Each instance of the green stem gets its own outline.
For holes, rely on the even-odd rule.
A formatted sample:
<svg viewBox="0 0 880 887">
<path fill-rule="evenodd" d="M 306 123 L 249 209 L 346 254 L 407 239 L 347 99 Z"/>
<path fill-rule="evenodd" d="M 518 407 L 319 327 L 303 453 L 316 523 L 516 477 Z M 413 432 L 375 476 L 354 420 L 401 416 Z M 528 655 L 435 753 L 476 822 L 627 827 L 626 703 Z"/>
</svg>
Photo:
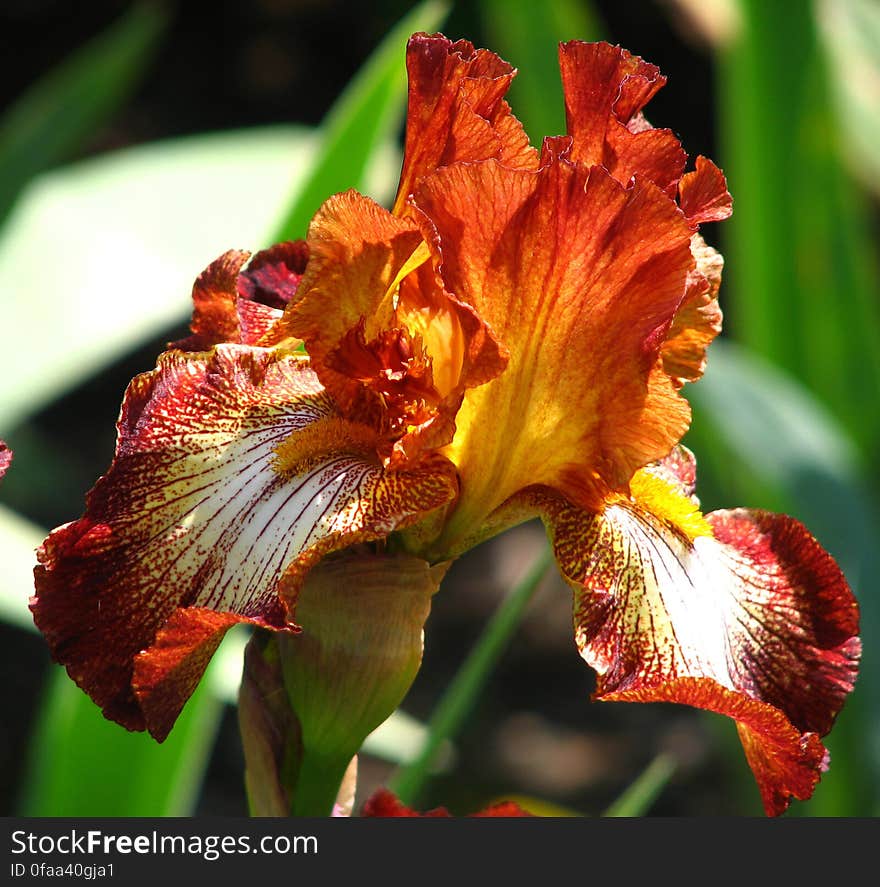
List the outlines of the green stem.
<svg viewBox="0 0 880 887">
<path fill-rule="evenodd" d="M 676 761 L 669 755 L 661 752 L 636 779 L 603 813 L 602 817 L 634 817 L 643 816 L 652 805 L 676 770 Z"/>
<path fill-rule="evenodd" d="M 331 815 L 344 776 L 351 759 L 350 755 L 344 760 L 324 757 L 319 753 L 304 750 L 295 789 L 292 793 L 291 816 L 302 817 L 325 817 Z"/>
<path fill-rule="evenodd" d="M 391 783 L 391 788 L 405 804 L 414 806 L 425 786 L 442 745 L 458 733 L 484 687 L 491 672 L 517 628 L 529 602 L 553 562 L 552 551 L 548 548 L 538 558 L 520 584 L 515 587 L 502 603 L 441 699 L 428 725 L 428 736 L 418 755 L 401 769 Z"/>
</svg>

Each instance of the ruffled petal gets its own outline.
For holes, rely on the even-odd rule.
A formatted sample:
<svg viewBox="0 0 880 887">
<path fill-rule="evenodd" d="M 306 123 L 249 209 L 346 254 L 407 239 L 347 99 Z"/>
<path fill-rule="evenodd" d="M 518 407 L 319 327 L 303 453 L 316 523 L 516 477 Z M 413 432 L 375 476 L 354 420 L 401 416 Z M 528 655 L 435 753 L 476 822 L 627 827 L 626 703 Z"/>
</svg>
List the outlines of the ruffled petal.
<svg viewBox="0 0 880 887">
<path fill-rule="evenodd" d="M 294 298 L 308 262 L 309 250 L 305 240 L 281 242 L 255 254 L 244 271 L 238 276 L 237 285 L 239 296 L 249 302 L 281 310 Z"/>
<path fill-rule="evenodd" d="M 699 234 L 694 234 L 690 247 L 697 266 L 688 275 L 685 294 L 661 349 L 664 372 L 673 379 L 679 388 L 683 383 L 697 381 L 705 371 L 707 348 L 721 331 L 723 316 L 718 300 L 723 264 L 723 258 L 717 251 L 707 245 Z"/>
<path fill-rule="evenodd" d="M 666 492 L 650 491 L 647 500 L 619 500 L 599 514 L 589 514 L 557 501 L 544 507 L 559 565 L 575 592 L 575 633 L 582 657 L 599 673 L 595 697 L 604 700 L 682 702 L 734 717 L 768 814 L 782 813 L 791 797 L 808 798 L 826 764 L 826 754 L 819 737 L 827 733 L 855 681 L 860 650 L 857 604 L 839 568 L 802 525 L 789 517 L 747 510 L 712 513 L 702 523 L 687 517 L 688 510 L 675 504 L 676 492 L 668 485 Z"/>
<path fill-rule="evenodd" d="M 192 295 L 194 306 L 190 328 L 192 335 L 169 346 L 184 351 L 207 351 L 214 345 L 222 343 L 253 345 L 274 345 L 280 337 L 273 335 L 274 327 L 281 317 L 283 309 L 294 296 L 308 260 L 308 249 L 305 241 L 291 241 L 278 244 L 253 256 L 244 251 L 230 250 L 211 264 L 196 280 Z"/>
<path fill-rule="evenodd" d="M 454 430 L 452 420 L 465 388 L 482 382 L 502 371 L 506 359 L 488 328 L 472 308 L 444 292 L 419 228 L 413 220 L 398 218 L 368 198 L 350 190 L 327 200 L 315 215 L 309 230 L 309 265 L 293 303 L 278 326 L 286 335 L 304 339 L 314 370 L 347 415 L 369 416 L 386 437 L 385 455 L 393 462 L 411 460 L 425 450 L 447 444 Z"/>
<path fill-rule="evenodd" d="M 637 182 L 626 189 L 599 167 L 585 169 L 556 154 L 537 173 L 507 169 L 497 163 L 463 164 L 437 171 L 416 191 L 415 202 L 434 226 L 434 247 L 446 289 L 474 308 L 511 355 L 507 369 L 490 383 L 468 391 L 456 418 L 457 432 L 447 453 L 462 475 L 462 496 L 448 533 L 466 535 L 508 497 L 532 483 L 552 486 L 585 507 L 596 507 L 610 490 L 624 489 L 635 470 L 669 452 L 689 426 L 690 411 L 661 365 L 660 348 L 682 300 L 694 261 L 690 248 L 692 230 L 674 203 L 649 182 Z"/>
<path fill-rule="evenodd" d="M 332 386 L 336 378 L 327 374 L 328 359 L 360 321 L 364 320 L 364 339 L 369 341 L 396 326 L 395 307 L 397 288 L 423 238 L 415 222 L 395 217 L 374 201 L 351 190 L 331 197 L 321 206 L 310 224 L 308 240 L 310 259 L 295 302 L 286 311 L 283 324 L 288 333 L 304 341 L 315 369 L 324 383 Z M 415 263 L 427 260 L 426 255 Z"/>
<path fill-rule="evenodd" d="M 89 496 L 84 518 L 54 530 L 40 549 L 32 611 L 55 656 L 109 717 L 132 729 L 145 729 L 163 739 L 226 629 L 237 620 L 290 631 L 297 587 L 307 570 L 329 550 L 383 537 L 447 503 L 457 491 L 453 472 L 438 456 L 411 471 L 385 472 L 375 457 L 375 430 L 342 418 L 304 359 L 243 346 L 219 345 L 209 354 L 166 353 L 156 371 L 134 379 L 125 397 L 118 425 L 119 439 L 114 463 Z"/>
<path fill-rule="evenodd" d="M 710 160 L 702 156 L 697 156 L 695 170 L 684 175 L 679 184 L 679 202 L 683 212 L 694 223 L 699 224 L 724 220 L 732 214 L 733 200 L 727 189 L 726 179 L 720 169 Z"/>
<path fill-rule="evenodd" d="M 492 158 L 517 168 L 536 168 L 538 157 L 522 127 L 503 98 L 516 71 L 489 50 L 477 50 L 466 40 L 452 41 L 442 35 L 417 34 L 410 38 L 407 48 L 407 65 L 409 89 L 404 159 L 394 213 L 405 213 L 407 199 L 419 178 L 434 169 L 459 161 L 478 161 Z"/>
<path fill-rule="evenodd" d="M 617 46 L 606 44 L 574 41 L 560 45 L 559 54 L 566 108 L 567 129 L 573 140 L 571 156 L 573 160 L 589 165 L 600 164 L 622 184 L 627 184 L 633 175 L 650 180 L 665 192 L 674 195 L 688 156 L 671 130 L 653 129 L 639 113 L 666 81 L 657 67 Z"/>
</svg>

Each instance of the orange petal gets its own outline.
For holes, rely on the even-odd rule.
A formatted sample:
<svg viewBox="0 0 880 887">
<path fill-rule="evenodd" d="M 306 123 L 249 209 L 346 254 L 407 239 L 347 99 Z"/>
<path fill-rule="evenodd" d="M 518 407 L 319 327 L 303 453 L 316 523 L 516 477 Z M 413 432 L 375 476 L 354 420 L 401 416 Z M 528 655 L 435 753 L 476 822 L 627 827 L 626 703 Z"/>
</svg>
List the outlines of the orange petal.
<svg viewBox="0 0 880 887">
<path fill-rule="evenodd" d="M 285 630 L 291 628 L 293 596 L 306 571 L 327 552 L 359 542 L 382 538 L 450 501 L 457 489 L 449 465 L 427 459 L 418 471 L 385 472 L 375 458 L 375 431 L 342 418 L 304 359 L 243 346 L 219 345 L 209 354 L 166 353 L 156 371 L 134 379 L 125 397 L 118 427 L 119 439 L 114 463 L 89 496 L 84 517 L 53 532 L 40 549 L 32 611 L 55 656 L 109 717 L 132 729 L 146 729 L 163 739 L 227 626 L 237 620 Z"/>
<path fill-rule="evenodd" d="M 732 214 L 732 199 L 727 189 L 726 179 L 720 169 L 710 160 L 702 156 L 696 158 L 695 171 L 684 174 L 679 184 L 679 200 L 682 210 L 691 222 L 699 224 L 724 220 Z"/>
<path fill-rule="evenodd" d="M 309 262 L 294 303 L 286 310 L 281 326 L 289 335 L 303 339 L 314 368 L 325 386 L 345 400 L 351 400 L 358 386 L 330 366 L 328 358 L 363 321 L 365 341 L 374 340 L 379 334 L 396 327 L 395 298 L 401 275 L 405 276 L 407 264 L 421 242 L 421 234 L 414 223 L 396 218 L 378 204 L 353 190 L 329 198 L 316 213 L 309 228 Z"/>
<path fill-rule="evenodd" d="M 573 137 L 571 159 L 589 165 L 600 164 L 621 183 L 626 184 L 633 175 L 650 180 L 667 193 L 673 195 L 684 168 L 687 157 L 675 135 L 669 130 L 653 129 L 639 113 L 666 81 L 658 68 L 621 48 L 604 43 L 587 43 L 573 41 L 560 45 L 559 55 L 565 99 L 568 133 Z"/>
<path fill-rule="evenodd" d="M 692 237 L 691 248 L 697 266 L 689 273 L 684 298 L 675 316 L 661 350 L 664 372 L 673 378 L 679 387 L 686 381 L 695 381 L 701 377 L 705 369 L 707 348 L 721 331 L 723 316 L 718 300 L 723 264 L 723 257 L 703 241 L 698 233 Z"/>
<path fill-rule="evenodd" d="M 466 39 L 453 42 L 442 35 L 415 34 L 409 41 L 407 47 L 407 64 L 409 91 L 404 159 L 399 188 L 394 207 L 395 214 L 403 214 L 407 198 L 420 177 L 439 167 L 459 161 L 474 161 L 495 158 L 510 166 L 533 169 L 537 164 L 537 153 L 529 144 L 528 137 L 503 98 L 515 73 L 511 66 L 487 50 L 477 50 Z"/>
<path fill-rule="evenodd" d="M 419 451 L 447 443 L 453 432 L 452 419 L 465 389 L 499 373 L 505 361 L 494 338 L 471 307 L 447 295 L 439 282 L 416 222 L 397 218 L 370 199 L 351 191 L 327 199 L 314 218 L 309 230 L 309 263 L 294 302 L 286 311 L 279 328 L 305 341 L 313 367 L 346 414 L 367 417 L 388 436 L 389 446 L 399 455 L 414 458 Z"/>
<path fill-rule="evenodd" d="M 824 766 L 825 751 L 818 737 L 827 733 L 855 681 L 860 651 L 857 604 L 839 568 L 802 525 L 788 517 L 747 510 L 719 512 L 707 516 L 709 534 L 691 534 L 673 518 L 674 508 L 661 516 L 646 509 L 648 503 L 621 499 L 598 514 L 588 514 L 556 501 L 544 507 L 560 568 L 574 589 L 576 641 L 584 659 L 599 673 L 595 696 L 602 700 L 682 702 L 735 717 L 768 813 L 776 815 L 786 808 L 789 797 L 808 798 Z M 670 485 L 668 498 L 678 496 Z"/>
<path fill-rule="evenodd" d="M 648 181 L 624 188 L 598 166 L 589 171 L 556 155 L 538 173 L 507 169 L 496 163 L 464 164 L 440 170 L 425 180 L 414 198 L 432 224 L 445 287 L 457 298 L 471 305 L 511 355 L 507 369 L 490 383 L 468 391 L 456 419 L 457 431 L 448 453 L 462 477 L 462 495 L 447 531 L 449 540 L 471 534 L 492 510 L 523 487 L 538 483 L 556 488 L 586 507 L 597 507 L 609 490 L 623 489 L 636 469 L 667 454 L 689 426 L 689 409 L 660 365 L 660 347 L 682 299 L 694 262 L 689 245 L 692 232 L 675 204 Z"/>
</svg>

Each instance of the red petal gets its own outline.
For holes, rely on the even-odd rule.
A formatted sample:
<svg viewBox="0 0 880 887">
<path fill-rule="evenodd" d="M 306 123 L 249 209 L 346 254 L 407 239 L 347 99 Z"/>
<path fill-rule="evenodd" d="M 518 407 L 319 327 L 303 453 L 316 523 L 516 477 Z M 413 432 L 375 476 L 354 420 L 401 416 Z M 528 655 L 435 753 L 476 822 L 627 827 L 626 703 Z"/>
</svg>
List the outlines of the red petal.
<svg viewBox="0 0 880 887">
<path fill-rule="evenodd" d="M 245 299 L 265 305 L 272 308 L 283 310 L 294 297 L 308 261 L 308 247 L 305 241 L 300 240 L 279 243 L 265 250 L 258 252 L 251 260 L 246 270 L 240 274 L 237 284 L 239 294 Z"/>
<path fill-rule="evenodd" d="M 768 812 L 782 812 L 789 796 L 808 797 L 823 768 L 826 754 L 818 737 L 828 731 L 855 681 L 860 651 L 857 604 L 838 567 L 801 524 L 788 517 L 744 510 L 708 515 L 714 535 L 690 536 L 670 519 L 651 514 L 642 503 L 623 500 L 608 505 L 603 514 L 592 515 L 555 503 L 546 509 L 559 565 L 575 590 L 576 639 L 583 657 L 599 674 L 595 696 L 602 700 L 683 702 L 735 717 Z"/>
<path fill-rule="evenodd" d="M 194 306 L 191 328 L 193 335 L 168 346 L 185 351 L 207 351 L 215 344 L 228 343 L 252 345 L 273 344 L 272 329 L 281 317 L 281 311 L 294 296 L 307 262 L 308 250 L 304 241 L 280 243 L 255 255 L 243 271 L 250 254 L 240 251 L 229 251 L 212 263 L 195 282 L 192 295 Z"/>
<path fill-rule="evenodd" d="M 361 815 L 367 817 L 447 818 L 452 816 L 445 807 L 439 807 L 424 813 L 420 813 L 406 806 L 389 790 L 380 787 L 365 803 Z M 490 817 L 528 817 L 533 815 L 513 802 L 503 802 L 490 806 L 479 812 L 470 815 L 477 818 Z"/>
<path fill-rule="evenodd" d="M 157 740 L 162 741 L 170 731 L 183 706 L 195 690 L 209 662 L 228 629 L 233 625 L 246 620 L 236 613 L 219 613 L 209 609 L 194 607 L 175 611 L 158 632 L 151 646 L 135 656 L 132 688 L 152 734 Z"/>
</svg>

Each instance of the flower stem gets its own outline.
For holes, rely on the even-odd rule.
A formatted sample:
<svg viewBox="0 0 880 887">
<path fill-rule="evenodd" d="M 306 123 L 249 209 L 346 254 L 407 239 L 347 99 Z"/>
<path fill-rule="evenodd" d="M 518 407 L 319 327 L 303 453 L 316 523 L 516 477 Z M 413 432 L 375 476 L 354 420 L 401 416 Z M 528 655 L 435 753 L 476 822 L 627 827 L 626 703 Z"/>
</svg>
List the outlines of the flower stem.
<svg viewBox="0 0 880 887">
<path fill-rule="evenodd" d="M 418 755 L 400 769 L 389 786 L 404 803 L 411 806 L 416 804 L 430 776 L 432 769 L 443 743 L 457 735 L 484 687 L 495 665 L 518 627 L 527 606 L 553 562 L 552 551 L 547 547 L 535 561 L 524 578 L 510 593 L 501 604 L 438 704 L 429 722 L 427 738 Z"/>
<path fill-rule="evenodd" d="M 292 793 L 291 816 L 324 817 L 332 815 L 333 810 L 343 778 L 350 762 L 350 757 L 343 760 L 328 758 L 305 748 L 295 789 Z"/>
</svg>

